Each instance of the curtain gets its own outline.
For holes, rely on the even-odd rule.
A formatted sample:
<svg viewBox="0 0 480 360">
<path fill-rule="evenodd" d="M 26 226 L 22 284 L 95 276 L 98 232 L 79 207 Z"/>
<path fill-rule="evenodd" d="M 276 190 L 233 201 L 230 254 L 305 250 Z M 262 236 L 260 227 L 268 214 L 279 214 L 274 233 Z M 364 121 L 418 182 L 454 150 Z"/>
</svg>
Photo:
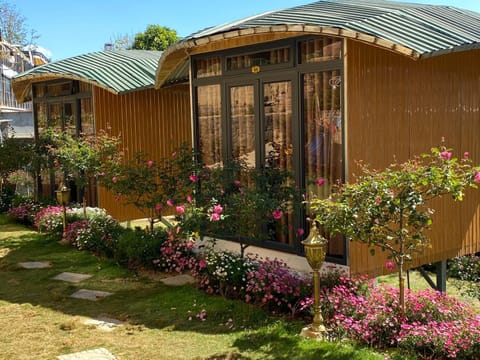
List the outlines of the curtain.
<svg viewBox="0 0 480 360">
<path fill-rule="evenodd" d="M 203 162 L 207 165 L 223 165 L 222 150 L 222 135 L 221 112 L 221 107 L 220 84 L 210 85 L 197 87 L 197 107 L 198 133 L 199 149 L 202 155 Z"/>
<path fill-rule="evenodd" d="M 320 197 L 327 197 L 330 193 L 334 184 L 342 180 L 343 171 L 342 156 L 342 124 L 341 101 L 341 79 L 339 70 L 305 74 L 303 78 L 304 90 L 304 118 L 305 140 L 305 173 L 307 181 L 307 193 L 316 195 Z M 340 256 L 344 253 L 343 240 L 339 237 L 329 241 L 327 255 Z M 319 179 L 323 179 L 324 183 L 321 187 L 315 182 Z"/>
</svg>

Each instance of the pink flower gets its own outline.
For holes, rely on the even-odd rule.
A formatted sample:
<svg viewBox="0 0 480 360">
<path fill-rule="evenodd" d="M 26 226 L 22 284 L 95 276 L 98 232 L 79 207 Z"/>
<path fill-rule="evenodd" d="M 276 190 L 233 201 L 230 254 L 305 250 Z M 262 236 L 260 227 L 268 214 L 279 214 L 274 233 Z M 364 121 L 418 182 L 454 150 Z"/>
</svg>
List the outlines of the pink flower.
<svg viewBox="0 0 480 360">
<path fill-rule="evenodd" d="M 220 214 L 219 214 L 215 212 L 210 215 L 210 220 L 213 221 L 219 221 L 220 219 Z"/>
<path fill-rule="evenodd" d="M 303 228 L 298 228 L 296 232 L 297 236 L 299 237 L 303 236 L 305 231 L 304 230 Z"/>
<path fill-rule="evenodd" d="M 475 174 L 474 181 L 476 184 L 480 184 L 480 171 L 477 171 Z"/>
<path fill-rule="evenodd" d="M 199 268 L 203 268 L 206 267 L 207 263 L 206 263 L 205 259 L 201 259 L 198 263 Z"/>
<path fill-rule="evenodd" d="M 186 198 L 186 200 L 189 204 L 190 203 L 192 202 L 192 198 L 189 194 Z"/>
<path fill-rule="evenodd" d="M 171 207 L 172 206 L 174 206 L 174 201 L 172 199 L 168 199 L 167 201 L 167 205 Z"/>
<path fill-rule="evenodd" d="M 376 198 L 375 201 L 376 204 L 379 205 L 381 204 L 382 200 L 378 198 Z"/>
<path fill-rule="evenodd" d="M 189 249 L 193 248 L 194 244 L 192 241 L 188 241 L 186 244 L 187 249 Z"/>
<path fill-rule="evenodd" d="M 223 207 L 220 205 L 215 205 L 213 208 L 214 213 L 221 214 L 223 210 Z"/>
<path fill-rule="evenodd" d="M 441 157 L 446 160 L 450 160 L 452 156 L 452 153 L 447 151 L 442 151 L 440 154 Z"/>
<path fill-rule="evenodd" d="M 150 160 L 147 162 L 147 166 L 149 167 L 152 167 L 154 165 L 154 161 Z"/>
<path fill-rule="evenodd" d="M 114 183 L 117 183 L 118 179 L 115 175 L 112 179 L 113 184 Z"/>
<path fill-rule="evenodd" d="M 385 264 L 386 268 L 389 270 L 393 270 L 395 267 L 395 265 L 391 260 L 387 260 Z"/>
<path fill-rule="evenodd" d="M 234 180 L 234 183 L 237 187 L 240 186 L 241 182 L 238 180 Z"/>
<path fill-rule="evenodd" d="M 185 212 L 185 207 L 183 206 L 176 206 L 176 212 L 181 215 L 182 214 L 186 213 Z"/>
<path fill-rule="evenodd" d="M 159 204 L 156 204 L 155 206 L 155 210 L 157 213 L 161 212 L 162 208 L 163 207 Z"/>
<path fill-rule="evenodd" d="M 277 210 L 273 211 L 272 215 L 275 220 L 277 220 L 281 219 L 283 215 L 283 211 L 279 209 L 275 209 Z"/>
<path fill-rule="evenodd" d="M 189 176 L 189 178 L 192 182 L 196 182 L 198 181 L 198 177 L 195 175 L 193 174 Z"/>
<path fill-rule="evenodd" d="M 54 162 L 54 167 L 58 168 L 59 166 L 60 168 L 60 163 L 57 161 Z"/>
<path fill-rule="evenodd" d="M 319 178 L 316 180 L 316 184 L 319 186 L 323 186 L 325 183 L 325 179 L 323 178 Z"/>
<path fill-rule="evenodd" d="M 99 173 L 99 176 L 103 176 L 101 177 L 105 176 L 105 171 L 104 173 L 103 171 Z"/>
<path fill-rule="evenodd" d="M 465 151 L 463 155 L 465 159 L 468 159 L 470 155 L 469 152 L 466 151 L 466 153 Z"/>
</svg>

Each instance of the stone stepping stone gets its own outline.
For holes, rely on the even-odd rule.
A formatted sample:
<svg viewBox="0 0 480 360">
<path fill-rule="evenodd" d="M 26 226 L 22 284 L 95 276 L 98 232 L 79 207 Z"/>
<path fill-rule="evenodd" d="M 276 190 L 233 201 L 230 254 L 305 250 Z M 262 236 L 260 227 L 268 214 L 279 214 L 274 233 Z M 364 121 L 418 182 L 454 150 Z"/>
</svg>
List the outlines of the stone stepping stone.
<svg viewBox="0 0 480 360">
<path fill-rule="evenodd" d="M 47 261 L 36 261 L 32 262 L 22 262 L 18 263 L 19 266 L 26 269 L 36 269 L 47 268 L 52 266 L 52 263 Z"/>
<path fill-rule="evenodd" d="M 113 293 L 101 291 L 84 289 L 81 289 L 70 295 L 70 297 L 75 298 L 88 300 L 95 301 L 102 299 L 109 296 L 113 294 Z"/>
<path fill-rule="evenodd" d="M 85 280 L 92 277 L 92 275 L 88 274 L 84 274 L 67 272 L 63 272 L 54 277 L 53 278 L 53 279 L 58 280 L 75 283 Z"/>
<path fill-rule="evenodd" d="M 89 350 L 81 352 L 57 356 L 57 359 L 62 360 L 116 360 L 115 356 L 108 351 L 107 349 L 103 348 L 99 348 L 97 349 Z"/>
<path fill-rule="evenodd" d="M 181 274 L 183 275 L 179 275 L 166 278 L 159 280 L 163 283 L 167 285 L 174 286 L 180 286 L 188 284 L 192 284 L 195 283 L 195 279 L 190 275 L 186 274 Z"/>
<path fill-rule="evenodd" d="M 117 327 L 124 324 L 123 323 L 123 322 L 119 320 L 107 317 L 97 317 L 97 318 L 85 320 L 84 324 L 87 325 L 93 325 L 97 327 L 97 329 L 105 331 L 112 331 Z"/>
</svg>

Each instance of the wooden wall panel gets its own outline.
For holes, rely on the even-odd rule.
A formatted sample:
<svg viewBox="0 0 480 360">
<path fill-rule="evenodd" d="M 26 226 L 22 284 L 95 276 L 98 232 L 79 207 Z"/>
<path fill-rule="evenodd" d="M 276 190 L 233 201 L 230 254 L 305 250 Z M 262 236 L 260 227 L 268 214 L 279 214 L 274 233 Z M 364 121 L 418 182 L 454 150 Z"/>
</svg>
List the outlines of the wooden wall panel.
<svg viewBox="0 0 480 360">
<path fill-rule="evenodd" d="M 349 40 L 347 44 L 346 61 L 346 117 L 347 129 L 346 144 L 348 169 L 347 174 L 348 181 L 354 181 L 354 174 L 358 171 L 354 161 L 363 160 L 380 170 L 395 160 L 401 162 L 413 156 L 429 151 L 431 147 L 440 145 L 443 137 L 446 145 L 453 148 L 456 156 L 462 158 L 464 151 L 469 151 L 475 163 L 480 163 L 480 143 L 477 138 L 480 133 L 480 51 L 476 50 L 445 55 L 417 61 L 383 50 Z M 480 191 L 469 190 L 464 202 L 456 203 L 447 198 L 434 201 L 432 206 L 436 211 L 431 232 L 432 246 L 413 262 L 412 266 L 433 262 L 463 254 L 480 251 Z M 384 257 L 369 257 L 367 247 L 351 242 L 350 263 L 353 272 L 366 272 L 376 275 L 386 272 Z"/>
<path fill-rule="evenodd" d="M 98 87 L 94 87 L 94 100 L 95 124 L 97 131 L 101 129 L 108 130 L 111 135 L 121 135 L 123 150 L 126 159 L 133 159 L 136 153 L 140 151 L 150 155 L 151 160 L 157 161 L 169 157 L 173 151 L 185 143 L 191 144 L 191 131 L 190 98 L 188 85 L 179 85 L 161 90 L 150 89 L 120 95 L 115 95 Z M 121 221 L 145 217 L 146 216 L 134 208 L 125 206 L 104 189 L 99 187 L 99 206 L 105 208 L 113 216 Z"/>
</svg>

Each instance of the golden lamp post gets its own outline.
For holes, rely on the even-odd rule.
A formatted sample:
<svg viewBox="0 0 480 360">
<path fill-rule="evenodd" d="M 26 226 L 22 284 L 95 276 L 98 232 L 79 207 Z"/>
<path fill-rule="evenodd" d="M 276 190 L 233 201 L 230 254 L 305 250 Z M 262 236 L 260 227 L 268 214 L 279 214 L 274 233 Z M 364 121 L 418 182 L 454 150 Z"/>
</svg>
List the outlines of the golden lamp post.
<svg viewBox="0 0 480 360">
<path fill-rule="evenodd" d="M 70 189 L 66 186 L 62 184 L 60 184 L 59 189 L 55 191 L 56 195 L 57 202 L 62 206 L 62 217 L 63 229 L 63 233 L 65 236 L 66 226 L 67 226 L 66 219 L 66 205 L 69 203 L 70 199 Z"/>
<path fill-rule="evenodd" d="M 314 315 L 312 324 L 302 329 L 300 335 L 304 337 L 313 338 L 319 340 L 324 338 L 326 331 L 321 313 L 320 302 L 320 270 L 325 259 L 327 239 L 320 235 L 318 230 L 317 223 L 313 221 L 308 237 L 301 242 L 304 246 L 306 258 L 313 271 L 313 283 L 314 287 L 313 291 L 314 303 Z"/>
</svg>

